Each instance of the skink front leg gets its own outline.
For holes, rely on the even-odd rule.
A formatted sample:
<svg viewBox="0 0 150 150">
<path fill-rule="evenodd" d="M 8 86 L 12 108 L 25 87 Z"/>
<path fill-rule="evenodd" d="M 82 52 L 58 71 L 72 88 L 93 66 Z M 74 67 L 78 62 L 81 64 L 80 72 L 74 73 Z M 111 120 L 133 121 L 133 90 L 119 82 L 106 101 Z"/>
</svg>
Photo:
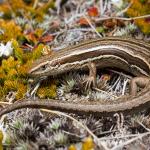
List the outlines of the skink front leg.
<svg viewBox="0 0 150 150">
<path fill-rule="evenodd" d="M 145 88 L 150 81 L 150 78 L 148 77 L 135 77 L 131 80 L 130 85 L 130 94 L 131 96 L 135 96 L 137 93 L 138 87 L 143 88 Z"/>
<path fill-rule="evenodd" d="M 96 75 L 97 71 L 95 63 L 91 62 L 90 61 L 87 65 L 89 69 L 89 75 L 85 80 L 84 82 L 86 82 L 85 88 L 86 90 L 90 88 L 91 86 L 96 87 Z"/>
</svg>

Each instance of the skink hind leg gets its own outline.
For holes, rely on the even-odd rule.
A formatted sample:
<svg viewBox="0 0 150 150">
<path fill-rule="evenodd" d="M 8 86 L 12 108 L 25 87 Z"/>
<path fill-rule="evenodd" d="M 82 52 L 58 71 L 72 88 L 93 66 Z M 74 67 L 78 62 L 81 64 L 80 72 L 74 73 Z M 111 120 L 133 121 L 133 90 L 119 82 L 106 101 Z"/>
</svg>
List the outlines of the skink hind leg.
<svg viewBox="0 0 150 150">
<path fill-rule="evenodd" d="M 91 86 L 96 87 L 96 72 L 97 72 L 95 63 L 91 62 L 89 63 L 88 64 L 89 72 L 89 76 L 85 79 L 84 83 L 86 83 L 85 88 L 86 90 L 90 88 Z"/>
<path fill-rule="evenodd" d="M 149 83 L 150 79 L 149 77 L 135 77 L 131 80 L 130 85 L 130 94 L 131 96 L 135 96 L 137 93 L 138 87 L 143 88 L 145 88 L 148 83 Z"/>
</svg>

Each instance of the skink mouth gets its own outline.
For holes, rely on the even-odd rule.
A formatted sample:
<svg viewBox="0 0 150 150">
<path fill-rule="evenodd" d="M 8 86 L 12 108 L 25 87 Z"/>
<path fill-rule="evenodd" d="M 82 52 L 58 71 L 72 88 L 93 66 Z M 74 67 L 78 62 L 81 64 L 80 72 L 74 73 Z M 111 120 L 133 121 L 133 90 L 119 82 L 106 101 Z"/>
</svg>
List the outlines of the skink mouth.
<svg viewBox="0 0 150 150">
<path fill-rule="evenodd" d="M 49 77 L 45 76 L 42 76 L 42 77 L 31 79 L 33 78 L 29 78 L 28 82 L 29 84 L 33 84 L 37 82 L 40 82 L 47 79 Z"/>
<path fill-rule="evenodd" d="M 47 72 L 46 71 L 46 66 L 44 65 L 39 68 L 34 68 L 29 70 L 28 72 L 29 76 L 43 76 L 43 73 Z"/>
<path fill-rule="evenodd" d="M 42 78 L 43 76 L 44 75 L 34 71 L 29 71 L 31 72 L 28 72 L 28 76 L 32 78 Z"/>
<path fill-rule="evenodd" d="M 36 75 L 40 74 L 40 72 L 44 72 L 47 68 L 49 66 L 48 61 L 43 62 L 39 64 L 38 63 L 36 60 L 35 63 L 34 61 L 31 67 L 28 72 L 28 74 L 33 75 L 35 74 Z"/>
</svg>

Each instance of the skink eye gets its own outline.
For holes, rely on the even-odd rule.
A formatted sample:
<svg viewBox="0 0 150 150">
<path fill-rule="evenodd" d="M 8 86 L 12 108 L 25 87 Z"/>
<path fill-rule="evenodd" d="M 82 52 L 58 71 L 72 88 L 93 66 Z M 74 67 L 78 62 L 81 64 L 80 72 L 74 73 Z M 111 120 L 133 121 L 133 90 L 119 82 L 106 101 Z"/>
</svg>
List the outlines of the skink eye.
<svg viewBox="0 0 150 150">
<path fill-rule="evenodd" d="M 46 65 L 43 65 L 41 68 L 41 70 L 46 70 Z"/>
</svg>

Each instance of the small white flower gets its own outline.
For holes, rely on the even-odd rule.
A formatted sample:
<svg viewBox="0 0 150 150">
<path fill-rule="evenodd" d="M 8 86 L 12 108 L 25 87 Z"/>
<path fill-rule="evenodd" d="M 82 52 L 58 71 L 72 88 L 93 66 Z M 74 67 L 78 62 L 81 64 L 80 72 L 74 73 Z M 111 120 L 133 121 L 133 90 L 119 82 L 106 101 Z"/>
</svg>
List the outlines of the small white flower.
<svg viewBox="0 0 150 150">
<path fill-rule="evenodd" d="M 123 4 L 123 0 L 111 0 L 111 3 L 116 6 L 116 7 L 121 8 Z"/>
<path fill-rule="evenodd" d="M 0 43 L 0 57 L 5 56 L 10 56 L 12 53 L 13 52 L 12 43 L 10 40 L 9 43 L 8 41 L 6 45 L 5 45 L 2 43 Z"/>
<path fill-rule="evenodd" d="M 4 34 L 4 30 L 0 29 L 0 35 L 3 35 Z"/>
<path fill-rule="evenodd" d="M 0 17 L 3 17 L 4 13 L 5 12 L 0 12 Z"/>
</svg>

